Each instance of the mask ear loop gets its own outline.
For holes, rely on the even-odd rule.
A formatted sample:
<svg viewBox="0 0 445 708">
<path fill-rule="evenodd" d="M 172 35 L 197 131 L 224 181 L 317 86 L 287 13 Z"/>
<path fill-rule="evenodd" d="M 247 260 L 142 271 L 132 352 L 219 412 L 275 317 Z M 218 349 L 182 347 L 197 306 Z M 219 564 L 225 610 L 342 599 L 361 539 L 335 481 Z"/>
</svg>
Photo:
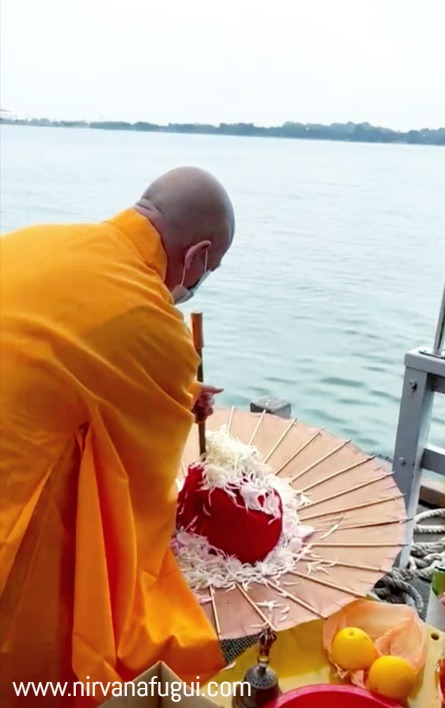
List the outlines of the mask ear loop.
<svg viewBox="0 0 445 708">
<path fill-rule="evenodd" d="M 184 262 L 183 270 L 182 279 L 180 283 L 179 284 L 180 287 L 185 287 L 184 285 L 186 270 L 186 266 Z"/>
<path fill-rule="evenodd" d="M 205 253 L 204 270 L 198 282 L 202 281 L 203 277 L 207 275 L 208 271 L 209 248 L 207 246 Z M 185 287 L 184 283 L 185 279 L 186 271 L 186 266 L 184 262 L 183 270 L 182 279 L 178 287 Z"/>
<path fill-rule="evenodd" d="M 197 283 L 201 282 L 205 275 L 207 274 L 208 270 L 208 253 L 209 249 L 207 246 L 205 253 L 204 270 Z M 185 287 L 184 282 L 185 281 L 186 269 L 185 262 L 184 264 L 182 280 L 180 284 L 180 286 Z"/>
<path fill-rule="evenodd" d="M 184 287 L 185 289 L 184 280 L 185 282 L 186 269 L 186 265 L 185 261 L 184 261 L 182 277 L 180 284 L 179 282 L 179 287 Z"/>
</svg>

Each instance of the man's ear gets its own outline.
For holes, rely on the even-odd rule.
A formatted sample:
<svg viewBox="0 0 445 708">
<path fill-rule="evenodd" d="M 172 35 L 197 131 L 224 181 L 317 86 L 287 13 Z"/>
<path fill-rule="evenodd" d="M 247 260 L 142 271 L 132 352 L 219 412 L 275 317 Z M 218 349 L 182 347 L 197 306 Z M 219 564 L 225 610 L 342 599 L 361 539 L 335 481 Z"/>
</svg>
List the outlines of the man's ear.
<svg viewBox="0 0 445 708">
<path fill-rule="evenodd" d="M 188 249 L 185 259 L 186 270 L 189 270 L 194 265 L 196 261 L 201 258 L 203 254 L 211 245 L 211 241 L 201 241 Z"/>
</svg>

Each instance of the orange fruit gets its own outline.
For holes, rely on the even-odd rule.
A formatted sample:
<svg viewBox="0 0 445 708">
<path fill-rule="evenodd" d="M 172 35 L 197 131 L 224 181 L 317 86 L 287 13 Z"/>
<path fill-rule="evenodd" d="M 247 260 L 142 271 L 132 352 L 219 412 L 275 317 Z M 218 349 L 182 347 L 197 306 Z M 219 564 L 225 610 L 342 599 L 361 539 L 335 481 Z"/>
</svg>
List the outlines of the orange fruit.
<svg viewBox="0 0 445 708">
<path fill-rule="evenodd" d="M 394 656 L 381 656 L 370 667 L 367 684 L 368 689 L 385 697 L 401 702 L 407 701 L 414 688 L 416 681 L 416 672 L 409 662 L 400 657 Z"/>
<path fill-rule="evenodd" d="M 373 642 L 369 635 L 361 629 L 354 627 L 347 627 L 337 633 L 332 643 L 330 650 L 330 654 L 331 658 L 336 665 L 345 670 L 351 671 L 368 669 L 378 656 Z"/>
</svg>

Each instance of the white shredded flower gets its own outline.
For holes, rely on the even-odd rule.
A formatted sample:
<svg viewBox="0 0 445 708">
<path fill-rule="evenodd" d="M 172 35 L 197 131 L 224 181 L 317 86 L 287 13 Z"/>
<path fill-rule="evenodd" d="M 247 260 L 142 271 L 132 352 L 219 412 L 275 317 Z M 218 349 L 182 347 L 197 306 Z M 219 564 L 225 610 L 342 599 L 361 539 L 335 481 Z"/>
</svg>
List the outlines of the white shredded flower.
<svg viewBox="0 0 445 708">
<path fill-rule="evenodd" d="M 203 463 L 203 480 L 202 489 L 212 490 L 216 488 L 223 489 L 227 494 L 232 495 L 239 491 L 247 509 L 262 511 L 274 518 L 280 518 L 280 501 L 274 492 L 275 487 L 272 483 L 273 474 L 271 469 L 264 463 L 258 450 L 254 447 L 242 443 L 227 432 L 228 427 L 224 426 L 217 431 L 208 431 L 206 435 L 206 455 Z"/>
<path fill-rule="evenodd" d="M 286 605 L 282 611 L 279 616 L 279 620 L 282 621 L 286 620 L 287 619 L 290 612 L 290 606 L 288 605 Z"/>
<path fill-rule="evenodd" d="M 271 601 L 266 601 L 256 602 L 256 606 L 262 608 L 264 608 L 271 612 L 275 609 L 281 607 L 280 603 L 274 600 L 269 600 Z"/>
<path fill-rule="evenodd" d="M 203 488 L 210 490 L 218 488 L 235 497 L 235 491 L 240 493 L 247 508 L 263 511 L 274 519 L 280 516 L 280 499 L 282 504 L 283 524 L 282 535 L 277 545 L 265 559 L 254 564 L 243 563 L 235 557 L 229 557 L 219 550 L 211 546 L 206 538 L 179 528 L 172 544 L 179 566 L 191 590 L 198 592 L 209 588 L 232 589 L 238 584 L 246 591 L 251 583 L 265 584 L 267 579 L 276 581 L 294 568 L 301 559 L 312 560 L 311 547 L 304 542 L 314 533 L 313 527 L 301 525 L 297 512 L 309 502 L 308 498 L 291 487 L 290 480 L 276 476 L 264 462 L 258 450 L 254 447 L 243 444 L 228 434 L 224 427 L 215 432 L 208 432 L 206 457 L 203 463 Z"/>
</svg>

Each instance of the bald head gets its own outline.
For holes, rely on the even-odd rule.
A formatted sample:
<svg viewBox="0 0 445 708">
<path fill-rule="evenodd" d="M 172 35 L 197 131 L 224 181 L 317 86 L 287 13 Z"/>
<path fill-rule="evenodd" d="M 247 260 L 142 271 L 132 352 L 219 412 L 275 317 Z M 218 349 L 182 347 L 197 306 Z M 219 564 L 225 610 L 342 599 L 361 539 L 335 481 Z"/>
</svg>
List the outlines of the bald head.
<svg viewBox="0 0 445 708">
<path fill-rule="evenodd" d="M 170 290 L 181 284 L 187 288 L 192 288 L 206 271 L 212 271 L 218 268 L 224 255 L 232 243 L 235 225 L 234 212 L 229 196 L 221 184 L 210 174 L 203 170 L 192 167 L 183 167 L 168 172 L 157 179 L 149 186 L 135 206 L 140 213 L 148 218 L 160 234 L 168 261 L 166 284 Z"/>
</svg>

